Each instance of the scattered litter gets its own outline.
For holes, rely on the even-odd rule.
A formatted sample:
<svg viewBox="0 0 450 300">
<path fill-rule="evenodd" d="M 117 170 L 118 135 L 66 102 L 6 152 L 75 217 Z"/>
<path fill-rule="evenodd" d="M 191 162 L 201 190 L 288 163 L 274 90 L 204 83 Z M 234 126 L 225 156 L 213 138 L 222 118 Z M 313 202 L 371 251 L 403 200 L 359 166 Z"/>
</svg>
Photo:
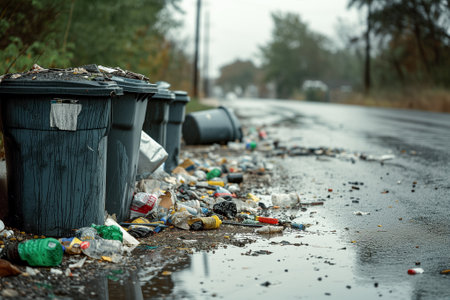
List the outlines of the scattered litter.
<svg viewBox="0 0 450 300">
<path fill-rule="evenodd" d="M 407 273 L 410 275 L 420 274 L 424 273 L 424 269 L 420 268 L 411 268 L 413 269 L 408 269 Z"/>
<path fill-rule="evenodd" d="M 51 274 L 58 275 L 63 275 L 64 273 L 63 271 L 59 269 L 51 268 L 50 271 Z"/>
<path fill-rule="evenodd" d="M 69 264 L 69 268 L 71 269 L 76 268 L 82 268 L 87 258 L 88 257 L 85 257 L 81 259 L 77 262 L 72 264 Z"/>
<path fill-rule="evenodd" d="M 35 276 L 40 273 L 39 269 L 35 268 L 32 268 L 28 266 L 26 266 L 25 273 L 29 275 L 30 276 Z"/>
<path fill-rule="evenodd" d="M 254 230 L 256 231 L 254 232 L 261 234 L 267 234 L 278 233 L 283 232 L 284 228 L 285 227 L 279 226 L 273 226 L 269 225 L 267 226 L 262 227 Z"/>
<path fill-rule="evenodd" d="M 353 214 L 359 216 L 370 215 L 370 212 L 356 211 L 354 211 Z"/>
</svg>

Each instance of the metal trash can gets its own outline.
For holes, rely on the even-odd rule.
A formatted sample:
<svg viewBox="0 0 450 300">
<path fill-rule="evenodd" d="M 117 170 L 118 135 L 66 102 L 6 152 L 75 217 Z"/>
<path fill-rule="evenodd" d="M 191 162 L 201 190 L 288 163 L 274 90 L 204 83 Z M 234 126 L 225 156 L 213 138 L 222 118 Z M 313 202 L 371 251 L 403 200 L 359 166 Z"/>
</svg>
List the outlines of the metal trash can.
<svg viewBox="0 0 450 300">
<path fill-rule="evenodd" d="M 219 108 L 195 112 L 191 113 L 187 115 L 183 124 L 182 135 L 184 140 L 187 145 L 222 143 L 230 141 L 241 140 L 242 138 L 242 129 L 239 121 L 232 111 L 225 107 L 221 106 Z"/>
<path fill-rule="evenodd" d="M 158 143 L 165 148 L 166 142 L 166 136 L 167 124 L 169 116 L 169 105 L 171 101 L 175 98 L 174 94 L 166 88 L 162 88 L 158 85 L 158 92 L 151 97 L 148 104 L 145 119 L 142 130 L 147 133 L 150 137 Z"/>
<path fill-rule="evenodd" d="M 141 133 L 149 98 L 158 91 L 155 85 L 142 80 L 133 79 L 116 76 L 110 78 L 115 81 L 119 87 L 123 88 L 123 95 L 112 98 L 112 124 L 108 139 L 107 160 L 106 187 L 106 199 L 105 206 L 106 210 L 110 215 L 115 214 L 119 222 L 125 221 L 129 219 L 130 209 L 135 187 L 135 179 L 137 171 Z"/>
<path fill-rule="evenodd" d="M 165 148 L 168 154 L 168 157 L 165 163 L 164 168 L 166 172 L 170 173 L 178 164 L 181 142 L 182 125 L 184 121 L 185 117 L 185 108 L 186 104 L 190 101 L 190 97 L 188 96 L 187 92 L 183 91 L 174 91 L 175 99 L 170 103 L 169 108 L 169 116 L 167 126 Z"/>
<path fill-rule="evenodd" d="M 49 72 L 36 73 L 17 79 L 3 79 L 0 85 L 1 111 L 5 148 L 7 172 L 9 216 L 7 222 L 13 226 L 28 232 L 50 236 L 72 235 L 75 228 L 104 223 L 107 137 L 109 133 L 111 116 L 111 96 L 122 94 L 122 89 L 114 82 L 98 76 L 91 80 L 57 70 L 56 75 Z"/>
</svg>

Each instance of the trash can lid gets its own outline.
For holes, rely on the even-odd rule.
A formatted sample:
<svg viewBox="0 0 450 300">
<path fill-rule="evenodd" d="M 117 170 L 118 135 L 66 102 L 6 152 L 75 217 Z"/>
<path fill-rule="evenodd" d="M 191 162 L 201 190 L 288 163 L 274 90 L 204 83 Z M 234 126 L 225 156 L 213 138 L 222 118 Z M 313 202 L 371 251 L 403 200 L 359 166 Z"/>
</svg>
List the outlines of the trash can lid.
<svg viewBox="0 0 450 300">
<path fill-rule="evenodd" d="M 72 95 L 104 96 L 109 96 L 113 94 L 118 95 L 123 95 L 123 89 L 118 86 L 115 81 L 95 80 L 43 80 L 21 79 L 5 79 L 0 82 L 0 94 L 49 94 Z"/>
<path fill-rule="evenodd" d="M 175 95 L 167 89 L 165 88 L 158 88 L 156 93 L 149 99 L 151 102 L 151 99 L 164 99 L 168 101 L 175 99 Z"/>
<path fill-rule="evenodd" d="M 189 97 L 187 92 L 185 91 L 175 91 L 173 92 L 175 95 L 175 99 L 174 101 L 184 102 L 188 102 L 190 101 L 190 97 Z"/>
<path fill-rule="evenodd" d="M 158 90 L 156 86 L 156 84 L 152 84 L 143 80 L 133 79 L 117 76 L 112 76 L 110 79 L 116 82 L 118 86 L 122 88 L 124 92 L 128 92 L 146 94 L 155 94 Z"/>
</svg>

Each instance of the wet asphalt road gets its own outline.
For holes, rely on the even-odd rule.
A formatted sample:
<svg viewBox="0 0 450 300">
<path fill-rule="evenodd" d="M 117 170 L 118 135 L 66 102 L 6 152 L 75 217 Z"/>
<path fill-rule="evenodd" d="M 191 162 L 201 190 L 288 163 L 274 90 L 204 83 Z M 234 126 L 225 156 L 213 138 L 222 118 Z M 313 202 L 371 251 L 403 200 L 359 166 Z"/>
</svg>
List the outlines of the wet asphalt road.
<svg viewBox="0 0 450 300">
<path fill-rule="evenodd" d="M 365 289 L 364 297 L 383 297 L 399 299 L 450 299 L 450 275 L 440 275 L 441 271 L 450 267 L 450 115 L 417 111 L 370 108 L 330 104 L 248 99 L 222 103 L 234 108 L 244 124 L 254 124 L 265 126 L 270 135 L 279 137 L 282 144 L 290 146 L 321 147 L 344 150 L 347 154 L 334 158 L 318 159 L 314 157 L 287 157 L 281 162 L 290 181 L 281 185 L 280 189 L 295 190 L 301 194 L 303 201 L 325 200 L 325 204 L 321 213 L 328 226 L 336 230 L 338 242 L 354 254 L 347 267 L 351 272 L 344 275 L 358 287 Z M 382 162 L 358 159 L 361 154 L 376 156 L 393 155 L 393 159 Z M 297 295 L 308 298 L 317 296 L 311 290 L 324 288 L 317 284 Z M 407 274 L 407 270 L 416 267 L 424 268 L 425 273 L 413 276 Z M 369 215 L 359 216 L 353 215 L 355 211 L 369 212 Z M 344 296 L 357 300 L 360 295 L 354 293 Z M 331 291 L 327 296 L 339 294 L 338 289 Z M 374 288 L 379 291 L 370 295 Z"/>
</svg>

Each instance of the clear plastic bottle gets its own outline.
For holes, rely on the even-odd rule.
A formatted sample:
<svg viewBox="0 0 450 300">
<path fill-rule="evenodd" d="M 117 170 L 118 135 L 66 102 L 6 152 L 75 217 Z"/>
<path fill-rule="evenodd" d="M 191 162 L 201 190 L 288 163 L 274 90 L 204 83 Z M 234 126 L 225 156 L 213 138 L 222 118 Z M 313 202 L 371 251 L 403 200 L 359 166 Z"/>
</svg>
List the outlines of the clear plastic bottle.
<svg viewBox="0 0 450 300">
<path fill-rule="evenodd" d="M 102 257 L 109 257 L 113 258 L 114 257 L 121 256 L 123 252 L 123 246 L 121 242 L 116 240 L 108 240 L 100 238 L 93 240 L 85 241 L 80 244 L 81 249 L 84 254 L 92 258 L 97 259 L 102 259 Z"/>
</svg>

